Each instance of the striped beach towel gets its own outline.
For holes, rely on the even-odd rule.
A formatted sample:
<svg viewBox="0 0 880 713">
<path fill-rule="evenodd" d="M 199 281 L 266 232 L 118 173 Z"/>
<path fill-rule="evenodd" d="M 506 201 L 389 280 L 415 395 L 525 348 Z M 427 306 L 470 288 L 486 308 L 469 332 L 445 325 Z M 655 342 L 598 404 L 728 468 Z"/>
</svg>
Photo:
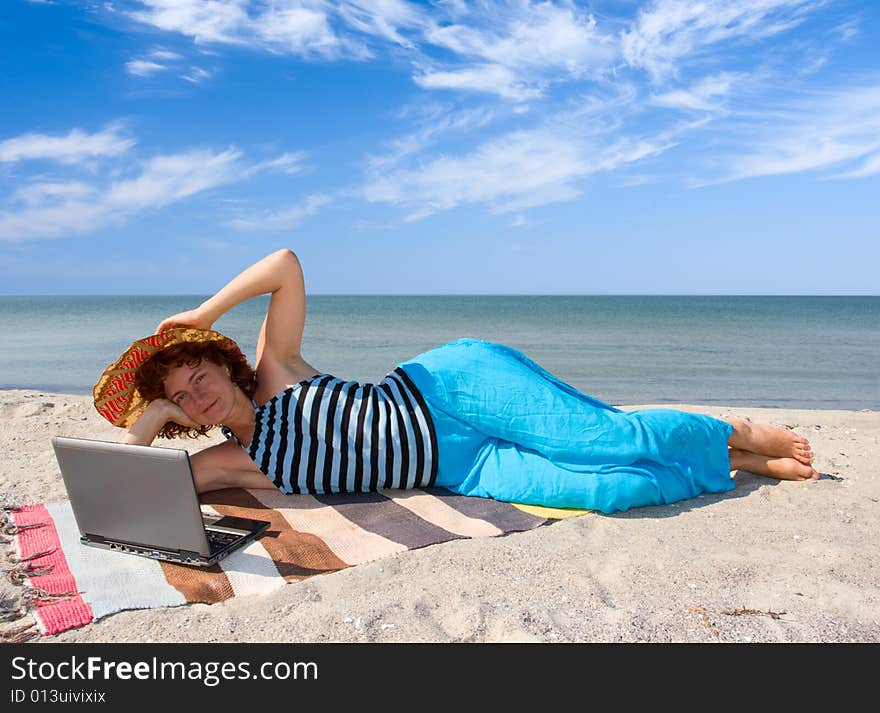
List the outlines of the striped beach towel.
<svg viewBox="0 0 880 713">
<path fill-rule="evenodd" d="M 5 640 L 20 641 L 40 633 L 47 636 L 75 628 L 122 610 L 221 602 L 237 595 L 268 593 L 285 584 L 453 539 L 487 537 L 528 530 L 546 523 L 548 518 L 507 503 L 456 495 L 440 487 L 353 495 L 286 495 L 274 490 L 227 489 L 204 494 L 201 498 L 203 512 L 270 521 L 270 527 L 260 538 L 208 568 L 172 564 L 83 545 L 68 501 L 7 509 L 4 533 L 11 538 L 13 566 L 5 571 L 12 582 L 22 586 L 20 603 L 6 605 L 2 617 L 10 623 L 2 634 Z"/>
</svg>

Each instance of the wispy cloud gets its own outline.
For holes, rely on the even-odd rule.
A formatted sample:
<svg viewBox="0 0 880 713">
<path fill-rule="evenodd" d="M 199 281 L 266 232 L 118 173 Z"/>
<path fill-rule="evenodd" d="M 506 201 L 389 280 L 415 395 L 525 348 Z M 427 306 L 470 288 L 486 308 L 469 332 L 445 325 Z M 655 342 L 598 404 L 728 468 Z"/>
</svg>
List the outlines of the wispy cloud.
<svg viewBox="0 0 880 713">
<path fill-rule="evenodd" d="M 307 169 L 304 163 L 307 154 L 303 151 L 297 152 L 287 152 L 275 158 L 256 163 L 248 170 L 252 174 L 264 171 L 278 172 L 291 175 L 300 173 Z"/>
<path fill-rule="evenodd" d="M 600 31 L 593 17 L 579 12 L 571 4 L 561 7 L 549 2 L 494 2 L 476 6 L 465 18 L 469 23 L 435 24 L 424 33 L 424 42 L 454 54 L 458 65 L 450 67 L 448 61 L 414 74 L 414 81 L 423 87 L 459 89 L 496 94 L 504 98 L 520 101 L 542 95 L 549 84 L 593 75 L 611 64 L 618 54 L 616 39 L 609 33 Z"/>
<path fill-rule="evenodd" d="M 521 101 L 541 94 L 550 83 L 587 76 L 607 67 L 620 56 L 619 40 L 613 32 L 601 30 L 593 17 L 573 3 L 523 0 L 490 0 L 480 4 L 440 3 L 429 7 L 401 0 L 308 0 L 304 2 L 258 2 L 254 0 L 140 0 L 134 8 L 130 2 L 121 7 L 128 16 L 159 29 L 191 37 L 197 44 L 234 45 L 279 54 L 291 54 L 317 60 L 366 60 L 375 57 L 378 49 L 388 44 L 407 50 L 414 67 L 413 80 L 426 89 L 449 89 L 496 94 L 508 100 Z M 135 64 L 134 69 L 147 69 Z"/>
<path fill-rule="evenodd" d="M 181 71 L 185 57 L 179 53 L 161 48 L 154 49 L 146 54 L 131 60 L 125 63 L 126 72 L 133 76 L 147 78 L 171 70 Z M 194 83 L 198 83 L 210 77 L 211 73 L 197 66 L 192 66 L 184 74 L 178 74 L 179 78 Z"/>
<path fill-rule="evenodd" d="M 131 60 L 125 64 L 126 71 L 133 76 L 146 77 L 168 69 L 167 66 L 150 61 L 144 60 Z"/>
<path fill-rule="evenodd" d="M 812 93 L 805 99 L 790 102 L 788 106 L 760 112 L 752 112 L 748 117 L 736 117 L 722 126 L 736 142 L 734 148 L 718 159 L 723 165 L 717 177 L 697 181 L 699 185 L 763 176 L 832 169 L 837 169 L 836 178 L 859 178 L 876 174 L 880 169 L 880 81 L 831 92 Z"/>
<path fill-rule="evenodd" d="M 822 5 L 823 0 L 703 0 L 699 3 L 688 0 L 655 0 L 648 8 L 639 12 L 633 26 L 621 34 L 621 44 L 623 56 L 629 65 L 647 70 L 654 81 L 660 81 L 675 75 L 680 63 L 704 57 L 708 48 L 713 47 L 716 53 L 723 44 L 737 42 L 754 42 L 796 27 L 805 20 L 809 11 Z M 717 54 L 712 58 L 717 61 Z"/>
<path fill-rule="evenodd" d="M 401 206 L 408 212 L 407 220 L 416 220 L 437 212 L 468 204 L 485 204 L 494 213 L 504 213 L 556 202 L 571 200 L 582 193 L 576 182 L 589 174 L 612 169 L 662 151 L 665 146 L 645 141 L 622 139 L 610 145 L 602 146 L 580 137 L 568 136 L 558 125 L 529 131 L 516 131 L 484 143 L 469 153 L 458 156 L 440 156 L 415 169 L 395 168 L 389 171 L 373 170 L 361 191 L 362 197 L 371 202 L 385 202 Z"/>
<path fill-rule="evenodd" d="M 302 202 L 277 211 L 265 212 L 261 214 L 229 220 L 225 224 L 230 227 L 240 230 L 282 230 L 294 228 L 305 218 L 314 214 L 322 207 L 331 202 L 331 196 L 316 194 L 308 197 Z"/>
<path fill-rule="evenodd" d="M 207 150 L 197 150 L 176 154 L 155 157 L 145 162 L 140 174 L 135 178 L 112 183 L 103 200 L 108 207 L 126 209 L 139 209 L 149 207 L 160 207 L 194 194 L 222 185 L 235 182 L 242 169 L 241 154 L 238 150 L 231 148 L 217 154 Z"/>
<path fill-rule="evenodd" d="M 470 24 L 435 25 L 425 33 L 425 40 L 433 45 L 442 47 L 460 56 L 479 60 L 514 69 L 553 69 L 576 75 L 604 66 L 616 56 L 615 40 L 611 35 L 601 32 L 592 16 L 577 11 L 573 5 L 557 6 L 550 2 L 491 2 L 475 6 L 468 18 Z"/>
<path fill-rule="evenodd" d="M 30 206 L 44 205 L 51 202 L 82 198 L 95 192 L 96 188 L 79 181 L 69 181 L 67 182 L 36 182 L 16 190 L 12 197 L 14 202 L 18 202 Z"/>
<path fill-rule="evenodd" d="M 860 166 L 850 171 L 830 176 L 833 179 L 850 179 L 863 178 L 880 174 L 880 150 L 872 155 L 862 156 L 864 160 Z"/>
<path fill-rule="evenodd" d="M 190 68 L 188 73 L 181 75 L 181 78 L 192 83 L 196 84 L 209 79 L 212 75 L 210 72 L 199 67 L 194 66 Z"/>
<path fill-rule="evenodd" d="M 332 27 L 329 16 L 333 8 L 331 3 L 318 1 L 298 3 L 276 2 L 267 3 L 244 0 L 140 0 L 139 9 L 128 11 L 130 17 L 165 31 L 174 32 L 190 37 L 198 44 L 209 43 L 256 47 L 275 53 L 286 53 L 326 59 L 336 59 L 341 57 L 362 58 L 370 55 L 363 42 L 340 35 Z"/>
<path fill-rule="evenodd" d="M 858 18 L 852 17 L 840 23 L 833 28 L 834 33 L 842 42 L 846 43 L 850 41 L 861 33 L 861 22 Z"/>
<path fill-rule="evenodd" d="M 412 76 L 415 83 L 424 88 L 433 89 L 448 89 L 497 94 L 504 98 L 519 101 L 535 98 L 541 96 L 541 90 L 536 86 L 531 86 L 517 78 L 513 72 L 503 66 L 493 65 L 481 66 L 452 71 L 428 71 Z"/>
<path fill-rule="evenodd" d="M 725 72 L 715 76 L 705 77 L 686 89 L 678 89 L 652 95 L 648 101 L 653 105 L 684 110 L 701 111 L 718 111 L 721 107 L 721 100 L 729 94 L 735 82 L 743 80 L 745 75 Z"/>
<path fill-rule="evenodd" d="M 496 115 L 494 111 L 480 107 L 472 109 L 456 110 L 446 105 L 432 102 L 424 105 L 408 107 L 400 113 L 400 118 L 409 119 L 413 125 L 413 130 L 399 138 L 389 141 L 384 152 L 367 156 L 367 166 L 374 171 L 387 169 L 414 155 L 420 154 L 436 144 L 441 138 L 452 133 L 459 133 L 484 127 L 492 122 Z"/>
<path fill-rule="evenodd" d="M 48 180 L 37 178 L 13 191 L 0 206 L 0 240 L 21 241 L 39 238 L 53 238 L 90 232 L 115 224 L 121 224 L 135 214 L 157 209 L 214 189 L 247 180 L 262 172 L 296 173 L 302 169 L 305 156 L 302 152 L 285 153 L 273 159 L 255 162 L 246 160 L 240 150 L 231 147 L 222 151 L 195 149 L 152 157 L 134 164 L 110 166 L 104 173 L 105 180 L 90 174 L 90 180 L 75 178 Z M 32 142 L 19 143 L 0 143 L 13 159 L 62 156 L 67 164 L 72 164 L 71 157 L 93 156 L 95 152 L 60 151 L 51 143 L 51 153 L 43 141 L 41 152 L 33 148 Z M 273 219 L 293 221 L 295 213 L 279 214 Z M 317 211 L 318 201 L 305 206 L 304 210 Z M 71 172 L 79 167 L 70 165 Z M 117 177 L 129 173 L 130 177 Z"/>
<path fill-rule="evenodd" d="M 405 47 L 412 47 L 415 43 L 402 33 L 407 30 L 423 28 L 428 24 L 427 16 L 416 5 L 400 0 L 348 0 L 337 4 L 339 16 L 348 26 L 362 33 L 378 37 Z"/>
<path fill-rule="evenodd" d="M 154 59 L 164 61 L 178 61 L 184 58 L 178 53 L 166 50 L 156 49 L 151 52 L 148 56 Z"/>
<path fill-rule="evenodd" d="M 90 134 L 75 128 L 65 135 L 55 135 L 28 133 L 0 142 L 0 163 L 11 163 L 32 160 L 47 160 L 69 165 L 96 158 L 117 156 L 130 149 L 136 142 L 132 139 L 123 135 L 119 126 L 111 126 L 101 131 Z"/>
</svg>

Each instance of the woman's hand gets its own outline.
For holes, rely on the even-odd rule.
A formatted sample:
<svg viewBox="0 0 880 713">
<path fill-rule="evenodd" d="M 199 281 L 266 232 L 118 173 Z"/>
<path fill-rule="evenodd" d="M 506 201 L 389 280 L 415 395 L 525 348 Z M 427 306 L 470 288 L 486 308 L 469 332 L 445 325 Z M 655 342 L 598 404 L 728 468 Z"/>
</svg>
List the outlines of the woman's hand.
<svg viewBox="0 0 880 713">
<path fill-rule="evenodd" d="M 130 428 L 123 440 L 126 444 L 151 445 L 162 428 L 170 421 L 174 422 L 189 428 L 197 428 L 199 424 L 194 423 L 179 406 L 166 399 L 156 399 L 148 404 L 147 408 Z"/>
<path fill-rule="evenodd" d="M 162 426 L 170 420 L 182 426 L 189 428 L 198 428 L 200 424 L 196 423 L 189 418 L 180 406 L 167 399 L 158 399 L 150 403 L 147 410 L 155 404 L 158 404 L 157 409 L 162 409 L 164 420 Z"/>
<path fill-rule="evenodd" d="M 156 328 L 155 333 L 157 334 L 166 329 L 183 326 L 194 327 L 201 329 L 211 329 L 213 322 L 201 307 L 195 309 L 186 311 L 172 315 L 162 321 Z"/>
</svg>

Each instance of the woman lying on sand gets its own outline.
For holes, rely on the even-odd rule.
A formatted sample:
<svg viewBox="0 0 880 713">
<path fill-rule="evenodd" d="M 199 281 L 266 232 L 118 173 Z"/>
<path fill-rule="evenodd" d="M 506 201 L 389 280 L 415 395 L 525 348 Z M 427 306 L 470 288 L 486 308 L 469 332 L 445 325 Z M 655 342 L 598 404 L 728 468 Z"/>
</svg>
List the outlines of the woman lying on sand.
<svg viewBox="0 0 880 713">
<path fill-rule="evenodd" d="M 228 439 L 190 457 L 199 492 L 229 487 L 277 488 L 287 493 L 355 492 L 437 485 L 461 494 L 554 507 L 593 509 L 609 513 L 638 506 L 666 504 L 707 492 L 726 492 L 734 487 L 730 471 L 740 469 L 783 480 L 818 479 L 808 441 L 790 431 L 736 419 L 723 420 L 666 408 L 624 412 L 575 390 L 511 347 L 465 338 L 433 349 L 402 363 L 376 385 L 345 381 L 314 369 L 300 354 L 307 305 L 302 271 L 295 253 L 282 249 L 250 266 L 197 308 L 163 319 L 153 336 L 135 342 L 104 374 L 95 388 L 95 407 L 113 424 L 127 429 L 126 443 L 150 445 L 156 437 L 197 436 L 220 424 Z M 268 293 L 271 297 L 258 341 L 254 371 L 235 343 L 210 328 L 225 312 L 248 299 Z"/>
</svg>

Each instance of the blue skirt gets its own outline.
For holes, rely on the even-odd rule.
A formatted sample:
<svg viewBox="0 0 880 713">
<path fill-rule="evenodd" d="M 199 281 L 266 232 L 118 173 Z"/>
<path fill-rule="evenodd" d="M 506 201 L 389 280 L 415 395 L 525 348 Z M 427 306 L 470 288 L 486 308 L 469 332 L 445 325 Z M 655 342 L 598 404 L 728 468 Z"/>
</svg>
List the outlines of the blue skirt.
<svg viewBox="0 0 880 713">
<path fill-rule="evenodd" d="M 438 443 L 437 484 L 460 494 L 549 507 L 594 509 L 608 514 L 639 506 L 668 504 L 706 492 L 719 493 L 733 489 L 727 446 L 733 426 L 711 417 L 668 409 L 649 409 L 626 412 L 581 393 L 511 347 L 472 339 L 462 339 L 435 348 L 400 364 L 421 391 L 434 421 Z"/>
</svg>

